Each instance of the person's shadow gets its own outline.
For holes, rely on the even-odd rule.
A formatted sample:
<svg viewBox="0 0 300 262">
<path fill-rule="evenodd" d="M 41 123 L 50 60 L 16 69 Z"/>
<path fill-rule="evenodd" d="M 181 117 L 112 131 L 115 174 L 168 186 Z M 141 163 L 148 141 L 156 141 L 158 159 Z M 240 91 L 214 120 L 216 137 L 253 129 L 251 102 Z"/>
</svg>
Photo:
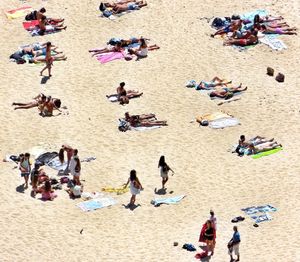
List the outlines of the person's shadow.
<svg viewBox="0 0 300 262">
<path fill-rule="evenodd" d="M 23 183 L 22 185 L 17 186 L 16 188 L 16 192 L 20 193 L 24 193 L 25 192 L 25 188 Z"/>
<path fill-rule="evenodd" d="M 128 205 L 123 204 L 123 205 L 125 208 L 126 209 L 130 209 L 132 211 L 136 209 L 136 208 L 142 206 L 140 204 L 136 205 L 135 204 L 131 205 L 132 204 L 126 204 Z"/>
<path fill-rule="evenodd" d="M 47 82 L 47 81 L 51 78 L 47 76 L 43 76 L 41 80 L 41 84 L 46 84 Z"/>
<path fill-rule="evenodd" d="M 166 188 L 162 188 L 157 190 L 157 188 L 155 188 L 154 191 L 155 194 L 160 195 L 164 195 L 168 192 L 166 192 Z"/>
</svg>

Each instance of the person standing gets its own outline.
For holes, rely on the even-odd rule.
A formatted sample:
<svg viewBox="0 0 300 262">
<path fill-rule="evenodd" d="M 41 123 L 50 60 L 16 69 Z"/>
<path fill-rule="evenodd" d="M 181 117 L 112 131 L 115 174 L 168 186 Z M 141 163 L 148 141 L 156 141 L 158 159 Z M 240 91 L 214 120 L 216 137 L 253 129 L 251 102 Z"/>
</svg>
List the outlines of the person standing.
<svg viewBox="0 0 300 262">
<path fill-rule="evenodd" d="M 21 173 L 21 177 L 24 177 L 25 185 L 25 189 L 29 188 L 28 187 L 28 181 L 31 169 L 31 166 L 29 158 L 30 158 L 30 154 L 26 152 L 24 156 L 21 156 L 19 167 L 19 169 Z"/>
<path fill-rule="evenodd" d="M 142 189 L 143 191 L 143 188 L 136 174 L 136 172 L 135 170 L 131 170 L 130 172 L 130 176 L 126 184 L 124 184 L 124 188 L 126 188 L 130 183 L 130 190 L 132 195 L 130 201 L 129 206 L 134 206 L 136 198 L 136 195 L 139 194 Z"/>
<path fill-rule="evenodd" d="M 206 242 L 207 248 L 207 252 L 211 252 L 210 256 L 211 255 L 212 257 L 214 253 L 215 243 L 215 237 L 216 235 L 215 230 L 213 226 L 211 221 L 209 220 L 207 220 L 206 224 L 206 228 L 204 234 L 205 244 Z"/>
<path fill-rule="evenodd" d="M 241 241 L 240 236 L 240 232 L 239 234 L 237 226 L 234 226 L 233 229 L 234 231 L 232 239 L 230 240 L 228 244 L 229 254 L 231 258 L 231 262 L 236 261 L 240 261 L 239 245 Z M 237 258 L 235 261 L 233 258 L 233 251 L 237 257 Z"/>
<path fill-rule="evenodd" d="M 64 144 L 61 148 L 59 152 L 59 159 L 62 165 L 63 163 L 64 165 L 64 151 L 66 151 L 67 155 L 67 166 L 64 172 L 67 173 L 69 172 L 69 167 L 71 159 L 72 158 L 74 149 L 71 146 Z"/>
<path fill-rule="evenodd" d="M 74 149 L 72 159 L 71 157 L 70 164 L 70 171 L 73 176 L 73 180 L 75 181 L 75 185 L 81 185 L 80 179 L 81 165 L 80 160 L 78 156 L 78 150 L 76 149 Z"/>
<path fill-rule="evenodd" d="M 166 188 L 165 187 L 165 185 L 168 180 L 168 173 L 171 169 L 172 173 L 173 176 L 174 172 L 170 167 L 169 167 L 165 161 L 165 156 L 161 156 L 159 160 L 158 167 L 159 169 L 160 167 L 160 174 L 162 178 L 162 189 Z"/>
<path fill-rule="evenodd" d="M 217 218 L 216 218 L 213 210 L 210 210 L 210 215 L 209 219 L 211 222 L 214 229 L 217 230 Z"/>
<path fill-rule="evenodd" d="M 40 73 L 41 77 L 42 76 L 44 71 L 47 69 L 48 69 L 48 73 L 49 77 L 53 76 L 51 74 L 51 69 L 53 65 L 53 60 L 54 60 L 52 56 L 51 55 L 51 42 L 47 42 L 46 47 L 46 54 L 45 59 L 46 65 L 42 70 Z"/>
</svg>

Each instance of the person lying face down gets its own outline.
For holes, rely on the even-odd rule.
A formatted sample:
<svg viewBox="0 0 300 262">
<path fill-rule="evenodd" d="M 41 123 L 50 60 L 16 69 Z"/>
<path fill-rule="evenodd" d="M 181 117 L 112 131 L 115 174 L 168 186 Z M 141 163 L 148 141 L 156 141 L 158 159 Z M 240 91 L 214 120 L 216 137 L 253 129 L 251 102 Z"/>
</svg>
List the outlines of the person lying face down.
<svg viewBox="0 0 300 262">
<path fill-rule="evenodd" d="M 222 98 L 229 99 L 233 97 L 234 93 L 239 92 L 241 92 L 247 90 L 247 87 L 243 88 L 242 83 L 237 87 L 229 87 L 223 88 L 219 90 L 215 90 L 213 91 L 209 94 L 211 98 L 216 97 Z"/>
<path fill-rule="evenodd" d="M 46 100 L 46 96 L 42 93 L 41 93 L 32 99 L 35 99 L 32 102 L 24 103 L 13 102 L 12 105 L 13 106 L 17 106 L 13 109 L 15 110 L 20 109 L 28 109 L 36 107 L 42 106 Z"/>
<path fill-rule="evenodd" d="M 105 53 L 114 52 L 122 52 L 123 50 L 123 49 L 120 42 L 115 45 L 116 46 L 101 48 L 103 49 L 93 49 L 89 50 L 90 53 L 94 53 L 92 55 L 92 57 L 96 55 Z"/>
<path fill-rule="evenodd" d="M 261 26 L 261 31 L 265 34 L 280 34 L 293 35 L 297 35 L 297 31 L 296 33 L 297 28 L 293 27 L 294 28 L 286 27 L 280 27 L 274 28 L 264 25 Z"/>
<path fill-rule="evenodd" d="M 116 3 L 101 3 L 99 8 L 103 13 L 106 9 L 107 8 L 112 8 L 112 9 L 111 13 L 114 14 L 122 13 L 123 12 L 133 10 L 137 10 L 145 6 L 147 6 L 147 2 L 142 0 L 140 1 L 127 1 L 126 0 Z"/>
<path fill-rule="evenodd" d="M 143 127 L 160 126 L 165 126 L 167 125 L 167 121 L 157 121 L 154 114 L 135 115 L 130 116 L 128 112 L 126 112 L 125 115 L 125 121 L 127 121 L 132 127 L 145 126 Z"/>
<path fill-rule="evenodd" d="M 250 36 L 246 39 L 231 39 L 224 41 L 223 45 L 233 45 L 242 46 L 253 45 L 258 43 L 258 36 L 257 38 L 258 31 L 256 30 L 254 30 Z"/>
</svg>

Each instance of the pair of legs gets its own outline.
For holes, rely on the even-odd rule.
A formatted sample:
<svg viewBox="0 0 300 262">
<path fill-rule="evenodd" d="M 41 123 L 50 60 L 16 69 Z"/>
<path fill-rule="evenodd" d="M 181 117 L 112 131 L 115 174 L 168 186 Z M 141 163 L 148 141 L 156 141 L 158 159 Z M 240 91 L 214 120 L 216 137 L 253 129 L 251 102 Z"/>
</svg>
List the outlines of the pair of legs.
<svg viewBox="0 0 300 262">
<path fill-rule="evenodd" d="M 257 39 L 253 39 L 250 38 L 246 39 L 231 39 L 224 41 L 223 45 L 230 45 L 245 46 L 255 44 L 257 44 Z"/>
<path fill-rule="evenodd" d="M 266 142 L 255 146 L 256 151 L 257 153 L 262 152 L 268 151 L 282 146 L 283 145 L 276 143 L 278 142 L 274 141 L 270 142 Z"/>
<path fill-rule="evenodd" d="M 250 140 L 250 141 L 256 145 L 263 144 L 269 142 L 273 142 L 274 140 L 274 138 L 270 139 L 265 139 L 267 138 L 257 136 L 257 137 L 254 138 Z"/>
<path fill-rule="evenodd" d="M 14 110 L 21 109 L 28 109 L 33 108 L 38 106 L 38 102 L 36 101 L 31 101 L 33 102 L 25 103 L 17 103 L 13 102 L 12 105 L 17 107 L 14 108 Z"/>
<path fill-rule="evenodd" d="M 166 188 L 165 187 L 165 183 L 166 184 L 168 180 L 168 176 L 164 177 L 162 177 L 162 189 Z"/>
<path fill-rule="evenodd" d="M 73 180 L 74 180 L 76 185 L 81 185 L 80 179 L 80 175 L 73 175 Z"/>
<path fill-rule="evenodd" d="M 22 173 L 21 176 L 24 177 L 24 183 L 25 181 L 24 185 L 25 183 L 25 188 L 29 188 L 28 187 L 29 173 Z"/>
<path fill-rule="evenodd" d="M 46 66 L 41 70 L 40 75 L 42 76 L 44 71 L 47 69 L 48 69 L 48 73 L 49 77 L 53 76 L 51 74 L 51 69 L 53 64 L 52 61 L 46 61 Z"/>
<path fill-rule="evenodd" d="M 51 56 L 54 62 L 55 61 L 62 61 L 67 60 L 67 57 L 63 54 L 59 54 Z M 34 58 L 32 61 L 35 63 L 42 62 L 46 62 L 46 60 L 45 56 L 41 56 Z"/>
<path fill-rule="evenodd" d="M 152 120 L 145 120 L 147 121 L 142 121 L 141 120 L 140 125 L 145 127 L 160 126 L 165 126 L 167 125 L 167 121 L 162 121 L 154 120 L 150 121 Z"/>
<path fill-rule="evenodd" d="M 214 246 L 214 240 L 206 240 L 207 250 L 209 252 L 211 252 L 211 257 L 214 253 L 215 244 Z"/>
<path fill-rule="evenodd" d="M 116 14 L 124 12 L 129 10 L 133 10 L 135 9 L 131 9 L 129 5 L 127 5 L 131 2 L 124 4 L 116 4 L 113 8 L 113 14 Z M 133 2 L 133 4 L 137 5 L 138 8 L 143 8 L 141 7 L 147 6 L 147 2 L 141 1 L 135 1 L 137 2 Z"/>
<path fill-rule="evenodd" d="M 130 199 L 130 201 L 129 205 L 132 206 L 135 204 L 136 196 L 137 195 L 132 195 Z"/>
<path fill-rule="evenodd" d="M 106 47 L 106 48 L 99 49 L 95 49 L 89 50 L 89 52 L 93 52 L 92 57 L 96 55 L 105 53 L 114 52 L 114 51 L 116 52 L 118 51 L 114 48 L 110 48 Z"/>
</svg>

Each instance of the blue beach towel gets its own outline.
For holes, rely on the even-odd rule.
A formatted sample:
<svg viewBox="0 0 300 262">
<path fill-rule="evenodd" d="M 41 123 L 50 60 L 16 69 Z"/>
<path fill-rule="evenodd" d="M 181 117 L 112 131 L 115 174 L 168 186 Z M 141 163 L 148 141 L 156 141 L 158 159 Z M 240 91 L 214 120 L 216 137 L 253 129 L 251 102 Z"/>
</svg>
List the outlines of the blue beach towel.
<svg viewBox="0 0 300 262">
<path fill-rule="evenodd" d="M 251 215 L 261 212 L 262 213 L 272 212 L 276 212 L 277 210 L 276 208 L 270 205 L 265 205 L 263 206 L 254 206 L 242 209 L 240 209 L 246 213 L 246 214 L 250 216 Z"/>
<path fill-rule="evenodd" d="M 254 11 L 253 11 L 245 13 L 245 14 L 240 15 L 241 19 L 246 20 L 248 20 L 253 21 L 256 14 L 257 16 L 257 14 L 262 17 L 263 17 L 268 15 L 267 11 L 263 9 L 259 9 Z"/>
<path fill-rule="evenodd" d="M 87 201 L 82 202 L 77 204 L 77 205 L 81 210 L 86 212 L 91 211 L 102 208 L 114 205 L 116 204 L 116 202 L 113 198 L 109 197 L 104 197 L 102 198 L 98 198 Z"/>
<path fill-rule="evenodd" d="M 153 206 L 158 206 L 162 204 L 174 204 L 179 202 L 186 196 L 184 195 L 180 195 L 182 196 L 177 196 L 169 198 L 155 199 L 151 201 L 151 204 L 155 205 Z"/>
</svg>

